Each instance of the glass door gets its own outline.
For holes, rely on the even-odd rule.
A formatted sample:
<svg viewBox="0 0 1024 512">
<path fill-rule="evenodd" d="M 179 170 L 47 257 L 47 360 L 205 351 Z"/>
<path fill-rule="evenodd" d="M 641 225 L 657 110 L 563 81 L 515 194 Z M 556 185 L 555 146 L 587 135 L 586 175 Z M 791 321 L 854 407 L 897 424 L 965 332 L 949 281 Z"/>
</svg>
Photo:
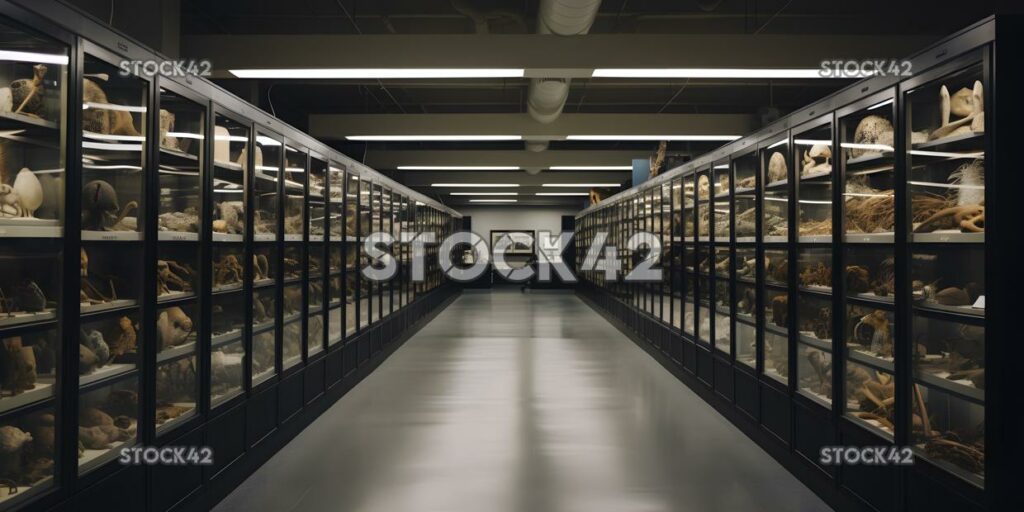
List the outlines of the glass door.
<svg viewBox="0 0 1024 512">
<path fill-rule="evenodd" d="M 168 431 L 196 413 L 199 384 L 197 376 L 197 341 L 200 330 L 199 276 L 201 248 L 199 223 L 188 220 L 203 218 L 204 147 L 207 110 L 205 105 L 176 92 L 168 86 L 160 89 L 158 195 L 157 222 L 161 228 L 158 232 L 156 271 L 157 290 L 156 345 L 156 422 L 158 434 Z M 186 219 L 182 224 L 173 221 Z"/>
<path fill-rule="evenodd" d="M 328 305 L 328 345 L 332 346 L 342 341 L 348 331 L 354 331 L 354 315 L 346 315 L 345 267 L 346 263 L 345 252 L 346 243 L 345 236 L 347 230 L 345 201 L 346 197 L 346 172 L 344 166 L 332 160 L 328 166 L 329 200 L 327 205 L 328 215 L 328 265 L 326 285 L 326 298 Z"/>
<path fill-rule="evenodd" d="M 732 158 L 732 208 L 734 212 L 733 229 L 735 242 L 734 269 L 735 288 L 733 298 L 733 308 L 736 321 L 734 328 L 736 360 L 753 371 L 757 366 L 757 284 L 760 272 L 757 263 L 757 220 L 759 216 L 758 185 L 758 157 L 756 151 Z"/>
<path fill-rule="evenodd" d="M 283 227 L 284 239 L 283 270 L 284 286 L 282 292 L 282 368 L 287 369 L 301 362 L 304 342 L 303 333 L 306 270 L 305 263 L 305 241 L 307 224 L 305 219 L 308 154 L 307 150 L 287 143 L 284 154 L 285 160 L 283 190 L 284 211 Z"/>
<path fill-rule="evenodd" d="M 710 263 L 712 267 L 710 271 L 714 282 L 714 322 L 714 347 L 717 351 L 731 356 L 732 324 L 732 271 L 733 267 L 731 241 L 732 206 L 730 190 L 731 175 L 729 161 L 718 161 L 712 168 L 710 189 L 711 193 L 712 230 L 711 237 L 713 243 Z"/>
<path fill-rule="evenodd" d="M 247 151 L 251 144 L 251 123 L 217 112 L 214 119 L 214 163 L 212 172 L 211 199 L 212 263 L 210 331 L 210 405 L 215 407 L 242 393 L 244 387 L 246 314 L 250 295 L 245 285 L 252 269 L 252 258 L 246 247 L 246 212 L 249 206 L 246 192 L 249 181 L 249 166 Z"/>
<path fill-rule="evenodd" d="M 985 235 L 986 149 L 990 144 L 984 123 L 985 89 L 989 89 L 980 55 L 974 55 L 935 76 L 920 78 L 928 81 L 907 90 L 904 102 L 911 140 L 907 142 L 907 186 L 910 217 L 911 299 L 910 339 L 914 340 L 912 395 L 912 438 L 917 454 L 978 487 L 985 485 L 985 347 L 986 343 L 985 286 Z"/>
<path fill-rule="evenodd" d="M 327 323 L 324 305 L 325 296 L 326 256 L 327 242 L 325 244 L 328 221 L 328 202 L 330 195 L 328 188 L 328 162 L 315 154 L 311 154 L 307 188 L 306 222 L 308 235 L 306 268 L 307 280 L 305 310 L 306 353 L 308 357 L 321 352 L 324 348 L 325 327 Z"/>
<path fill-rule="evenodd" d="M 278 295 L 281 278 L 281 265 L 279 247 L 279 222 L 278 213 L 281 209 L 280 194 L 284 160 L 284 147 L 279 135 L 257 130 L 255 161 L 251 191 L 253 235 L 252 326 L 251 386 L 255 386 L 273 377 L 277 370 L 277 340 L 279 335 L 281 310 Z"/>
</svg>

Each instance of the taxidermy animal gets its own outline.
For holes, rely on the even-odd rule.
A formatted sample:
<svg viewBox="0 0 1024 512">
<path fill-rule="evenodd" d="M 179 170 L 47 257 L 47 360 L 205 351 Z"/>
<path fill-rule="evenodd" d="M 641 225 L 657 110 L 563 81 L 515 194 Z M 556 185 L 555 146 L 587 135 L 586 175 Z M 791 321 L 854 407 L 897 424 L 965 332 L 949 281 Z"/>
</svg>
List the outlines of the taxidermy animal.
<svg viewBox="0 0 1024 512">
<path fill-rule="evenodd" d="M 173 291 L 184 292 L 192 292 L 192 287 L 190 280 L 194 272 L 190 267 L 178 263 L 172 260 L 157 260 L 157 295 L 164 295 Z"/>
<path fill-rule="evenodd" d="M 253 254 L 253 266 L 254 280 L 258 281 L 270 278 L 269 277 L 269 264 L 266 256 L 262 254 Z"/>
<path fill-rule="evenodd" d="M 114 187 L 104 180 L 94 180 L 85 184 L 82 191 L 82 230 L 103 231 L 113 229 L 132 211 L 138 208 L 138 203 L 132 200 L 121 209 Z"/>
<path fill-rule="evenodd" d="M 81 332 L 81 346 L 87 347 L 97 358 L 96 366 L 101 367 L 106 364 L 110 357 L 110 351 L 109 347 L 100 331 L 93 329 Z"/>
<path fill-rule="evenodd" d="M 776 326 L 785 328 L 787 327 L 788 315 L 788 298 L 784 295 L 780 295 L 773 298 L 771 303 L 772 321 Z"/>
<path fill-rule="evenodd" d="M 100 450 L 109 448 L 113 443 L 127 440 L 131 438 L 131 434 L 125 430 L 112 425 L 99 425 L 91 427 L 86 427 L 80 426 L 78 431 L 79 439 L 86 449 Z"/>
<path fill-rule="evenodd" d="M 110 288 L 110 294 L 106 295 L 95 286 L 89 275 L 89 259 L 84 247 L 80 247 L 80 301 L 84 304 L 98 304 L 112 301 L 117 299 L 116 290 L 113 283 L 113 279 L 108 279 L 108 283 Z"/>
<path fill-rule="evenodd" d="M 34 357 L 36 362 L 36 369 L 38 374 L 49 374 L 53 372 L 56 364 L 56 354 L 49 340 L 44 336 L 38 336 L 35 340 L 31 347 L 34 353 Z"/>
<path fill-rule="evenodd" d="M 83 103 L 93 104 L 83 111 L 83 127 L 85 131 L 102 134 L 133 136 L 141 135 L 135 127 L 133 119 L 130 112 L 93 106 L 97 104 L 110 104 L 106 94 L 98 84 L 86 77 L 83 81 Z M 104 73 L 93 77 L 106 81 L 108 77 Z"/>
<path fill-rule="evenodd" d="M 162 350 L 183 344 L 193 332 L 194 326 L 192 321 L 180 307 L 172 307 L 163 310 L 159 313 L 157 323 L 157 338 L 158 350 Z"/>
<path fill-rule="evenodd" d="M 776 151 L 771 154 L 768 166 L 768 179 L 769 183 L 787 179 L 788 175 L 788 167 L 784 155 L 780 152 Z"/>
<path fill-rule="evenodd" d="M 131 321 L 127 316 L 122 316 L 118 322 L 118 328 L 119 332 L 116 338 L 110 344 L 110 351 L 111 357 L 115 359 L 119 356 L 135 352 L 137 343 L 137 333 Z"/>
<path fill-rule="evenodd" d="M 940 90 L 941 126 L 930 134 L 929 140 L 934 140 L 946 137 L 975 132 L 984 132 L 983 86 L 980 81 L 975 81 L 972 89 L 962 88 L 951 96 L 947 87 L 943 85 Z M 951 116 L 955 116 L 960 119 L 951 120 Z"/>
<path fill-rule="evenodd" d="M 91 427 L 105 425 L 111 426 L 114 425 L 114 419 L 109 414 L 95 407 L 88 407 L 82 409 L 79 414 L 79 425 L 85 427 Z"/>
<path fill-rule="evenodd" d="M 0 388 L 5 393 L 17 395 L 34 387 L 36 380 L 36 367 L 34 353 L 31 347 L 22 346 L 22 338 L 17 336 L 2 340 L 0 344 Z"/>
<path fill-rule="evenodd" d="M 133 416 L 137 413 L 138 407 L 138 395 L 135 391 L 124 389 L 111 391 L 107 398 L 105 409 L 111 414 L 116 415 L 122 415 Z"/>
<path fill-rule="evenodd" d="M 893 345 L 891 331 L 889 321 L 885 312 L 881 310 L 875 310 L 870 313 L 862 317 L 854 327 L 854 338 L 863 345 L 870 347 L 869 349 L 883 357 L 891 357 Z"/>
<path fill-rule="evenodd" d="M 868 115 L 859 122 L 855 130 L 854 137 L 854 143 L 859 144 L 868 144 L 888 146 L 893 146 L 894 138 L 894 129 L 892 124 L 888 119 L 875 115 Z M 868 149 L 854 148 L 849 150 L 850 157 L 855 158 L 870 154 L 879 154 L 882 149 Z"/>
<path fill-rule="evenodd" d="M 33 77 L 29 79 L 18 79 L 11 83 L 10 87 L 12 103 L 14 113 L 26 114 L 35 117 L 45 117 L 45 86 L 44 77 L 48 68 L 42 64 L 38 64 L 33 67 Z"/>
<path fill-rule="evenodd" d="M 23 449 L 33 440 L 32 436 L 18 428 L 10 425 L 0 426 L 0 477 L 21 479 L 21 474 L 20 474 Z"/>
<path fill-rule="evenodd" d="M 160 109 L 159 123 L 160 143 L 161 147 L 174 150 L 179 150 L 179 147 L 177 138 L 173 136 L 169 136 L 168 133 L 174 131 L 175 115 L 169 111 L 164 109 Z"/>
</svg>

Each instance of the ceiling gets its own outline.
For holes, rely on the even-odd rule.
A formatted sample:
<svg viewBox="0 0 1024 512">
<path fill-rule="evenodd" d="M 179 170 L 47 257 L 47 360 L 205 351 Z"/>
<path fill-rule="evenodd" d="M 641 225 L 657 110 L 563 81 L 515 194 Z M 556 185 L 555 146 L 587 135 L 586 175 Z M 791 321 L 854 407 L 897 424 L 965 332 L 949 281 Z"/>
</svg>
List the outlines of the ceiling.
<svg viewBox="0 0 1024 512">
<path fill-rule="evenodd" d="M 180 0 L 181 56 L 212 59 L 221 85 L 372 167 L 452 206 L 466 205 L 469 197 L 446 195 L 451 189 L 429 186 L 450 181 L 518 183 L 518 204 L 582 205 L 585 198 L 536 196 L 548 182 L 627 183 L 629 171 L 574 172 L 546 170 L 553 165 L 629 165 L 633 158 L 647 158 L 657 149 L 658 141 L 564 141 L 566 134 L 711 133 L 741 135 L 849 84 L 847 79 L 658 79 L 590 78 L 590 69 L 598 67 L 712 67 L 814 67 L 824 59 L 852 57 L 902 57 L 995 11 L 993 2 L 898 2 L 875 0 L 604 0 L 587 36 L 536 36 L 539 0 Z M 231 78 L 227 68 L 264 67 L 521 67 L 530 76 L 573 76 L 562 116 L 549 126 L 535 121 L 526 114 L 529 78 L 350 80 L 246 80 Z M 546 152 L 525 152 L 523 142 L 351 142 L 348 135 L 453 133 L 462 130 L 486 134 L 511 133 L 551 141 Z M 541 173 L 486 171 L 439 172 L 396 170 L 401 165 L 513 165 Z M 713 149 L 722 142 L 670 142 L 667 152 L 680 162 Z M 106 0 L 76 0 L 105 19 Z"/>
</svg>

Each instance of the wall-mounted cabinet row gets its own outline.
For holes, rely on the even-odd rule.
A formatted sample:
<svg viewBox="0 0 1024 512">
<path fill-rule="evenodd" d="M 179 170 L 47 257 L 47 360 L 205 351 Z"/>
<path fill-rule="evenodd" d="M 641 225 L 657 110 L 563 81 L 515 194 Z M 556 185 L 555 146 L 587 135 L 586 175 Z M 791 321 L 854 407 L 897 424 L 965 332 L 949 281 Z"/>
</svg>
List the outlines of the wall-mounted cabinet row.
<svg viewBox="0 0 1024 512">
<path fill-rule="evenodd" d="M 754 418 L 814 465 L 819 463 L 815 447 L 855 438 L 913 448 L 917 469 L 976 503 L 986 503 L 987 452 L 999 448 L 985 441 L 993 389 L 986 377 L 987 366 L 1009 362 L 992 359 L 993 344 L 1007 341 L 993 336 L 991 309 L 996 302 L 988 264 L 996 247 L 986 225 L 986 210 L 996 206 L 992 177 L 1016 169 L 996 169 L 993 20 L 944 41 L 907 80 L 869 81 L 853 86 L 766 129 L 674 171 L 589 208 L 577 218 L 577 268 L 599 232 L 609 233 L 608 243 L 618 248 L 626 272 L 651 255 L 650 246 L 628 252 L 626 242 L 636 232 L 652 232 L 660 240 L 662 281 L 638 283 L 607 279 L 600 269 L 582 273 L 587 294 L 599 297 L 639 332 L 657 332 L 655 345 L 668 357 Z M 870 505 L 887 510 L 910 495 L 906 489 L 894 489 L 891 502 L 854 488 Z M 803 416 L 820 420 L 816 433 L 799 430 Z M 879 470 L 865 481 L 886 480 L 890 473 Z M 835 467 L 819 468 L 834 477 Z"/>
<path fill-rule="evenodd" d="M 389 282 L 361 279 L 360 268 L 380 263 L 364 256 L 363 241 L 371 232 L 432 231 L 441 239 L 454 230 L 456 218 L 446 210 L 322 148 L 309 149 L 289 129 L 269 127 L 172 80 L 121 74 L 117 64 L 123 57 L 25 16 L 0 17 L 0 175 L 0 449 L 0 509 L 20 508 L 64 485 L 60 475 L 77 474 L 83 483 L 91 472 L 116 465 L 117 448 L 158 440 L 231 405 L 378 325 L 442 283 L 439 267 L 429 266 L 424 283 L 411 281 L 409 244 L 397 243 L 391 249 L 399 270 Z"/>
</svg>

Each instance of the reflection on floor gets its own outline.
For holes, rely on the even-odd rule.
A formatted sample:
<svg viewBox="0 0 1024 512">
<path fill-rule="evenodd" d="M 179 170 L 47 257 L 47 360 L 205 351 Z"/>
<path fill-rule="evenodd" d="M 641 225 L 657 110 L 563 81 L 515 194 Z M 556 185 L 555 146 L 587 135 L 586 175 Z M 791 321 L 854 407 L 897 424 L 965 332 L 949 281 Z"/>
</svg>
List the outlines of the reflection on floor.
<svg viewBox="0 0 1024 512">
<path fill-rule="evenodd" d="M 571 293 L 533 291 L 522 295 L 515 291 L 467 292 L 227 497 L 215 510 L 403 512 L 407 511 L 534 512 L 559 511 L 814 511 L 830 509 L 757 446 Z"/>
</svg>

